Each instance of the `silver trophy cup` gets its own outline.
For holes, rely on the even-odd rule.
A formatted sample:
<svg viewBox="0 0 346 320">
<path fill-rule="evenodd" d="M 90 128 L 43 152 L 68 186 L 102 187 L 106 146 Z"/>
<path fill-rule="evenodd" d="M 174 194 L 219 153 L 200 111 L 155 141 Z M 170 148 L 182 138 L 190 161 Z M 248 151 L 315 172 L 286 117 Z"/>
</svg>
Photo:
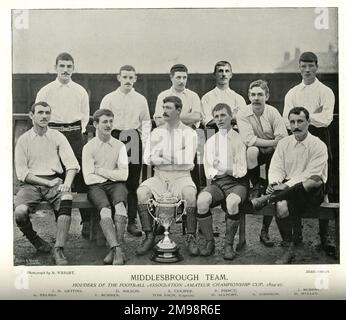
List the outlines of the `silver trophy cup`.
<svg viewBox="0 0 346 320">
<path fill-rule="evenodd" d="M 158 242 L 154 249 L 153 256 L 152 254 L 151 260 L 157 262 L 166 263 L 170 263 L 177 262 L 183 259 L 179 253 L 179 249 L 174 241 L 169 238 L 169 228 L 172 223 L 177 221 L 181 219 L 182 215 L 177 219 L 177 210 L 180 205 L 184 203 L 184 210 L 185 212 L 186 202 L 185 200 L 179 200 L 175 197 L 166 194 L 156 200 L 150 199 L 147 204 L 149 213 L 157 223 L 163 226 L 165 230 L 164 233 L 164 238 Z M 153 210 L 155 214 L 151 214 Z"/>
</svg>

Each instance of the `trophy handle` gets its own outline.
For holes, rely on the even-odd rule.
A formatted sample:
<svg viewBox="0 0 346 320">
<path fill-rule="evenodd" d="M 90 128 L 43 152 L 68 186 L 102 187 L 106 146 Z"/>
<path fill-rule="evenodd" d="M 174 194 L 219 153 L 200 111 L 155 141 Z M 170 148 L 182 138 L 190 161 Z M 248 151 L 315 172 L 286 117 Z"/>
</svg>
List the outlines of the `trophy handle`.
<svg viewBox="0 0 346 320">
<path fill-rule="evenodd" d="M 182 220 L 182 218 L 186 213 L 186 208 L 187 204 L 186 200 L 180 199 L 182 200 L 178 200 L 180 201 L 176 203 L 176 207 L 175 214 L 176 222 L 178 222 Z M 178 216 L 178 212 L 177 214 L 178 209 L 181 204 L 184 204 L 184 208 L 182 214 Z"/>
<path fill-rule="evenodd" d="M 152 214 L 151 212 L 153 207 L 155 207 L 156 208 L 158 204 L 154 199 L 149 199 L 147 203 L 147 206 L 148 212 L 150 215 L 154 220 L 154 221 L 158 223 L 158 221 L 157 217 Z"/>
</svg>

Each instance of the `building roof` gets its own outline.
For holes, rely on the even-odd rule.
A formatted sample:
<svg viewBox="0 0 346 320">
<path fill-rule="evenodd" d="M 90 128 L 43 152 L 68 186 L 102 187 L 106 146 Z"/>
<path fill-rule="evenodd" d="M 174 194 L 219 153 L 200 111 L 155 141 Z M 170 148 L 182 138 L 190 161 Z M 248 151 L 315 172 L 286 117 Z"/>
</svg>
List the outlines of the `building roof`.
<svg viewBox="0 0 346 320">
<path fill-rule="evenodd" d="M 327 52 L 315 52 L 318 58 L 318 67 L 319 65 L 318 73 L 338 73 L 338 51 L 333 51 L 332 45 L 329 45 L 329 48 Z M 295 54 L 293 59 L 290 58 L 290 53 L 285 51 L 284 55 L 284 59 L 280 66 L 275 69 L 276 72 L 297 72 L 298 69 L 299 59 L 301 53 L 299 48 L 295 48 Z"/>
</svg>

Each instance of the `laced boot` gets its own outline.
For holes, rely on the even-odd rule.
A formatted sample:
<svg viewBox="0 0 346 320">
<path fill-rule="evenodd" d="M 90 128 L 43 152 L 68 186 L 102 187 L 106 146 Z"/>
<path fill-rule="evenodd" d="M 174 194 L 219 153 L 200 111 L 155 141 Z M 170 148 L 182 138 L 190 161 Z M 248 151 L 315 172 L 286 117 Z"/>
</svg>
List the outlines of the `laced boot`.
<svg viewBox="0 0 346 320">
<path fill-rule="evenodd" d="M 17 222 L 17 225 L 24 235 L 30 242 L 35 248 L 38 252 L 48 253 L 51 251 L 52 247 L 48 243 L 38 236 L 36 232 L 33 229 L 32 223 L 29 219 L 27 222 L 21 223 Z"/>
<path fill-rule="evenodd" d="M 143 255 L 150 251 L 154 246 L 155 244 L 155 237 L 153 232 L 152 231 L 150 232 L 146 232 L 145 238 L 141 244 L 137 247 L 136 252 L 137 255 Z"/>
</svg>

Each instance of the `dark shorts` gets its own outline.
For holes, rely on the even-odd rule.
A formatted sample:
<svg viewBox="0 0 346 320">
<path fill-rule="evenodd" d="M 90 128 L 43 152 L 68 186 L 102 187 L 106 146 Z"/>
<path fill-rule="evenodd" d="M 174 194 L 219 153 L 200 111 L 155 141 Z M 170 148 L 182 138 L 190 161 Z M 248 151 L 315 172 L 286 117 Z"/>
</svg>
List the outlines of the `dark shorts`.
<svg viewBox="0 0 346 320">
<path fill-rule="evenodd" d="M 49 187 L 24 183 L 22 183 L 15 197 L 14 202 L 14 206 L 15 208 L 21 205 L 25 205 L 29 207 L 29 211 L 30 213 L 34 212 L 37 205 L 42 201 L 46 201 L 50 203 L 55 211 L 58 211 L 60 204 L 60 199 L 61 193 L 58 189 L 58 186 L 53 187 Z M 51 177 L 44 177 L 47 179 L 52 179 L 55 177 L 49 178 Z"/>
<path fill-rule="evenodd" d="M 305 209 L 315 207 L 319 207 L 321 203 L 322 203 L 324 199 L 325 189 L 325 185 L 322 180 L 319 176 L 312 176 L 308 179 L 311 179 L 317 182 L 321 181 L 322 182 L 321 186 L 313 189 L 308 192 L 301 192 L 297 190 L 289 199 L 287 199 L 290 214 L 295 217 L 301 217 L 301 216 Z M 288 180 L 284 180 L 283 183 L 284 183 Z"/>
<path fill-rule="evenodd" d="M 324 199 L 325 189 L 325 185 L 322 181 L 322 185 L 319 187 L 309 191 L 310 192 L 305 192 L 305 194 L 297 194 L 294 200 L 288 201 L 290 202 L 295 206 L 296 206 L 302 209 L 310 207 L 319 207 L 321 203 L 322 203 Z"/>
<path fill-rule="evenodd" d="M 113 207 L 117 204 L 122 202 L 127 205 L 127 194 L 128 192 L 125 183 L 121 182 L 106 181 L 106 182 L 98 184 L 90 185 L 87 195 L 89 200 L 97 209 L 99 212 L 103 208 L 109 208 Z"/>
<path fill-rule="evenodd" d="M 266 169 L 268 166 L 268 169 L 273 155 L 274 153 L 274 149 L 273 152 L 267 153 L 263 153 L 259 147 L 258 164 L 261 165 L 266 164 Z"/>
<path fill-rule="evenodd" d="M 231 176 L 226 176 L 212 181 L 211 185 L 208 186 L 203 189 L 202 192 L 209 192 L 212 196 L 212 202 L 211 207 L 217 206 L 223 203 L 223 202 L 228 196 L 228 195 L 232 193 L 238 195 L 241 199 L 241 204 L 245 201 L 248 195 L 249 186 L 249 182 L 247 178 L 243 177 L 238 179 Z"/>
</svg>

